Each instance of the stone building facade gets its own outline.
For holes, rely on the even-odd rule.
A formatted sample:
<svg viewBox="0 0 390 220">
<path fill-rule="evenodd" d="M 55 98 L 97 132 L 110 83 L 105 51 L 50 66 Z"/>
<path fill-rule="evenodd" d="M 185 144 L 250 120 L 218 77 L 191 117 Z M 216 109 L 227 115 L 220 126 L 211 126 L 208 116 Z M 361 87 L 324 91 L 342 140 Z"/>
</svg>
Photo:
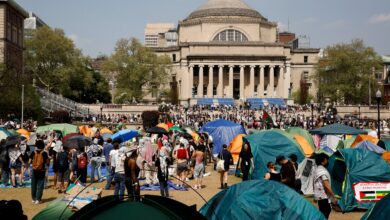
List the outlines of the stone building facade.
<svg viewBox="0 0 390 220">
<path fill-rule="evenodd" d="M 178 46 L 154 48 L 155 53 L 171 56 L 173 63 L 172 80 L 177 80 L 179 99 L 182 104 L 189 103 L 196 103 L 196 99 L 207 98 L 226 98 L 238 100 L 245 100 L 251 98 L 277 98 L 290 99 L 293 92 L 298 90 L 302 77 L 311 85 L 310 92 L 315 93 L 315 85 L 311 83 L 310 77 L 314 74 L 314 67 L 318 60 L 320 50 L 311 48 L 293 48 L 291 43 L 280 42 L 277 24 L 268 20 L 255 10 L 240 0 L 210 0 L 203 5 L 178 24 Z"/>
</svg>

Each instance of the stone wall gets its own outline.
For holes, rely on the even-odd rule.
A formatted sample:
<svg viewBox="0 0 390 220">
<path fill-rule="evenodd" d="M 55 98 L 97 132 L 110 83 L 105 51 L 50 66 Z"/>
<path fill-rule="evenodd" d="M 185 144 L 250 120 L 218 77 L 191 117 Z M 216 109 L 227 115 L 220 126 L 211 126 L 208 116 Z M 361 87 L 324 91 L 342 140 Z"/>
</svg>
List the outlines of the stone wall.
<svg viewBox="0 0 390 220">
<path fill-rule="evenodd" d="M 102 104 L 92 104 L 90 105 L 83 105 L 84 108 L 89 108 L 90 115 L 91 114 L 100 114 L 100 109 L 103 105 L 102 112 L 104 114 L 139 114 L 143 112 L 144 111 L 157 111 L 159 106 L 155 105 L 124 105 L 106 104 L 100 105 Z"/>
<path fill-rule="evenodd" d="M 371 107 L 367 106 L 361 106 L 360 109 L 360 118 L 367 118 L 376 120 L 377 119 L 377 115 L 378 113 L 376 105 L 371 105 Z M 338 113 L 343 118 L 345 114 L 353 114 L 357 116 L 358 118 L 359 114 L 359 106 L 336 106 Z M 382 106 L 380 109 L 380 113 L 381 119 L 390 119 L 390 110 L 388 106 Z"/>
</svg>

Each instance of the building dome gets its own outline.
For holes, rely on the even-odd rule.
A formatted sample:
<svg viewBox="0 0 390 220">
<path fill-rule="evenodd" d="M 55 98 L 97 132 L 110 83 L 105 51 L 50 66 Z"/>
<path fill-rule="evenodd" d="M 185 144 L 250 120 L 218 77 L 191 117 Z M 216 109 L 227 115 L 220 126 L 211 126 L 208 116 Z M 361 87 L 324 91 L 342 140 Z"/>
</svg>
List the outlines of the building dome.
<svg viewBox="0 0 390 220">
<path fill-rule="evenodd" d="M 219 17 L 234 16 L 247 17 L 258 18 L 266 20 L 259 12 L 249 6 L 241 0 L 207 0 L 209 1 L 190 14 L 186 20 L 199 18 L 210 17 Z"/>
</svg>

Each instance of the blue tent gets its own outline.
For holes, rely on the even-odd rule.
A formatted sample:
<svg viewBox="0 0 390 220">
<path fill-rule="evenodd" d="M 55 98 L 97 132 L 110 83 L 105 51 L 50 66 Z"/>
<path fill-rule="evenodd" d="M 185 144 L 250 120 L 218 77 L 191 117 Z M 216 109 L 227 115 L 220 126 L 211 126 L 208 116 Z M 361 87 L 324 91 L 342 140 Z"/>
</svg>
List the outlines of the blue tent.
<svg viewBox="0 0 390 220">
<path fill-rule="evenodd" d="M 336 196 L 340 197 L 339 202 L 342 211 L 346 212 L 351 211 L 356 208 L 363 209 L 369 209 L 373 204 L 372 202 L 359 203 L 354 196 L 353 184 L 359 182 L 390 182 L 390 165 L 377 154 L 367 149 L 355 148 L 351 148 L 338 151 L 330 157 L 329 164 L 327 168 L 331 176 L 332 184 L 332 189 Z"/>
<path fill-rule="evenodd" d="M 262 179 L 264 180 L 258 180 L 246 181 L 235 185 L 226 190 L 220 192 L 211 199 L 200 209 L 200 213 L 208 219 L 212 220 L 255 219 L 280 220 L 285 219 L 301 219 L 322 220 L 326 218 L 311 203 L 291 189 L 283 184 L 273 181 L 269 181 Z"/>
<path fill-rule="evenodd" d="M 200 129 L 200 132 L 206 132 L 210 135 L 212 136 L 213 140 L 214 147 L 213 148 L 213 154 L 217 154 L 221 152 L 223 144 L 229 145 L 230 143 L 237 135 L 242 134 L 246 134 L 246 132 L 244 128 L 240 125 L 233 122 L 221 119 L 218 120 L 214 121 L 213 121 L 206 124 Z"/>
<path fill-rule="evenodd" d="M 378 154 L 382 155 L 385 151 L 385 150 L 378 146 L 374 144 L 367 140 L 365 140 L 358 144 L 355 148 L 357 148 L 366 149 Z"/>
<path fill-rule="evenodd" d="M 304 155 L 300 147 L 296 141 L 287 133 L 281 130 L 277 129 L 268 130 L 259 132 L 249 136 L 244 137 L 245 141 L 250 143 L 251 148 L 255 165 L 254 170 L 252 175 L 252 179 L 263 179 L 266 172 L 268 172 L 266 164 L 271 161 L 275 162 L 277 155 L 283 155 L 287 158 L 289 155 L 294 154 L 298 156 L 298 162 L 300 162 L 304 159 Z"/>
</svg>

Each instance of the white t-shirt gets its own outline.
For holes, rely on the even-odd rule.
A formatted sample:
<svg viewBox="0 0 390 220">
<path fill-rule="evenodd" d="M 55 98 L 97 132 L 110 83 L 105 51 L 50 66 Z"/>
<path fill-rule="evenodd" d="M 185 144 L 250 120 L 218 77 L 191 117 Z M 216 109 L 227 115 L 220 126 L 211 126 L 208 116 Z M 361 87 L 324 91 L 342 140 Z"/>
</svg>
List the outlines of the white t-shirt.
<svg viewBox="0 0 390 220">
<path fill-rule="evenodd" d="M 115 173 L 120 173 L 124 174 L 124 164 L 126 157 L 126 155 L 124 154 L 118 154 L 116 160 Z"/>
<path fill-rule="evenodd" d="M 112 151 L 111 149 L 109 156 L 110 154 L 111 162 L 111 167 L 115 167 L 116 165 L 116 161 L 118 154 L 119 150 L 117 149 L 113 149 Z"/>
</svg>

